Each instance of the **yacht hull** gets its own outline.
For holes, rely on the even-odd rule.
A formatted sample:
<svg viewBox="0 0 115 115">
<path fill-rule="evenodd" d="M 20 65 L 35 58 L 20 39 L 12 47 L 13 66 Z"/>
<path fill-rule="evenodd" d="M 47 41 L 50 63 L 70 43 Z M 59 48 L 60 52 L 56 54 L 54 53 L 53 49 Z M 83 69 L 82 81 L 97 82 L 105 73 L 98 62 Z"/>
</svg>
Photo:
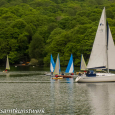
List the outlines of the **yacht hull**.
<svg viewBox="0 0 115 115">
<path fill-rule="evenodd" d="M 105 82 L 115 82 L 115 75 L 113 76 L 114 75 L 110 76 L 103 76 L 89 77 L 77 77 L 75 80 L 75 82 L 82 83 L 92 83 Z"/>
</svg>

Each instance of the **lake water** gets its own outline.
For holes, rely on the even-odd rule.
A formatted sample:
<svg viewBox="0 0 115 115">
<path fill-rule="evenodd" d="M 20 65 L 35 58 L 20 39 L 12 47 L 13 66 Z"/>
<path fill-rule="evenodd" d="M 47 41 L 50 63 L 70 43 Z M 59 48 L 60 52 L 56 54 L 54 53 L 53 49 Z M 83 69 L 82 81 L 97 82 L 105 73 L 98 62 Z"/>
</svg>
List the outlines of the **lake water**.
<svg viewBox="0 0 115 115">
<path fill-rule="evenodd" d="M 115 84 L 114 82 L 110 83 L 73 83 L 74 79 L 73 78 L 67 79 L 53 80 L 48 76 L 43 75 L 44 73 L 48 71 L 48 69 L 46 68 L 40 68 L 34 67 L 36 68 L 30 67 L 19 67 L 15 68 L 11 68 L 13 69 L 8 73 L 3 73 L 3 68 L 1 68 L 0 77 L 0 113 L 4 113 L 6 115 L 22 115 L 27 114 L 34 115 L 38 114 L 55 115 L 114 115 L 115 113 Z M 14 83 L 7 83 L 7 81 L 14 81 Z M 40 83 L 34 82 L 31 81 L 41 81 Z M 39 109 L 39 113 L 37 113 L 38 111 Z"/>
</svg>

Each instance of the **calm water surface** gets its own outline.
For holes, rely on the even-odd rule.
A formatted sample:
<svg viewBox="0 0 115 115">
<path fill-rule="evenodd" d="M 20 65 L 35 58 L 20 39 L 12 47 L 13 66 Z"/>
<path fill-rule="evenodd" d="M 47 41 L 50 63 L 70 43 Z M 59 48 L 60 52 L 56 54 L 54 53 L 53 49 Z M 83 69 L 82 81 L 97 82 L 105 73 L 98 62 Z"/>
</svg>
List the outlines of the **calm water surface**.
<svg viewBox="0 0 115 115">
<path fill-rule="evenodd" d="M 51 115 L 114 115 L 115 113 L 115 84 L 114 82 L 110 83 L 74 83 L 74 79 L 71 78 L 59 80 L 53 80 L 48 76 L 42 75 L 48 70 L 37 70 L 32 69 L 24 71 L 24 69 L 23 69 L 19 71 L 18 69 L 13 71 L 13 70 L 8 73 L 7 74 L 2 72 L 2 68 L 1 70 L 0 75 L 0 81 L 27 81 L 29 82 L 27 83 L 0 83 L 0 100 L 1 104 L 0 105 L 0 109 L 4 110 L 5 109 L 15 109 L 17 108 L 18 110 L 25 109 L 31 109 L 35 110 L 40 109 L 44 109 L 44 113 L 42 114 Z M 47 81 L 47 82 L 36 83 L 32 83 L 28 81 Z M 19 114 L 15 113 L 12 115 L 23 115 L 27 113 L 21 114 L 23 113 Z M 8 114 L 4 114 L 7 115 L 11 115 L 10 113 Z M 36 115 L 34 112 L 32 115 Z"/>
</svg>

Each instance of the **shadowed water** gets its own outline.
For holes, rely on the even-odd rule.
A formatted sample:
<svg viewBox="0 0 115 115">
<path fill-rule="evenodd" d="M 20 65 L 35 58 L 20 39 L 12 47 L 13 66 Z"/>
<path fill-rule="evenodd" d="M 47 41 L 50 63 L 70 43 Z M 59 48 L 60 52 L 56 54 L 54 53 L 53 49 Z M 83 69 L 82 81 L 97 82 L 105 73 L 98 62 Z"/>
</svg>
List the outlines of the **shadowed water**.
<svg viewBox="0 0 115 115">
<path fill-rule="evenodd" d="M 71 78 L 56 80 L 51 79 L 50 76 L 47 76 L 40 74 L 45 72 L 41 71 L 12 71 L 8 73 L 7 74 L 0 71 L 0 81 L 28 81 L 27 83 L 0 83 L 0 100 L 1 104 L 0 105 L 0 109 L 4 110 L 5 109 L 19 109 L 17 110 L 26 109 L 34 109 L 32 110 L 43 109 L 45 113 L 41 113 L 39 114 L 54 115 L 114 115 L 115 113 L 115 93 L 114 88 L 115 90 L 115 84 L 114 82 L 110 83 L 81 83 L 73 83 L 74 79 L 72 78 Z M 31 81 L 48 81 L 47 83 L 43 82 L 39 83 L 34 83 L 28 82 Z M 19 114 L 15 113 L 12 115 L 24 115 L 21 113 Z M 32 113 L 32 115 L 36 115 L 36 113 Z M 7 114 L 11 115 L 11 113 Z"/>
</svg>

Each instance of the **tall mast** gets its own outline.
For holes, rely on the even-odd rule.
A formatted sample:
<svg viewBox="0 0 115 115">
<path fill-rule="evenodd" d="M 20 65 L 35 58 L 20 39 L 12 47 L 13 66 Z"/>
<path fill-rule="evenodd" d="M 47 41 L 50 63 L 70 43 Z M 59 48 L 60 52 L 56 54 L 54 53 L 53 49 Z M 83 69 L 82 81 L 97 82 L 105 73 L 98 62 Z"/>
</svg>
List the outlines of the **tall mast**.
<svg viewBox="0 0 115 115">
<path fill-rule="evenodd" d="M 108 45 L 109 33 L 109 26 L 107 21 L 107 46 L 106 44 L 107 48 L 107 71 L 109 74 L 109 70 L 108 59 Z"/>
</svg>

